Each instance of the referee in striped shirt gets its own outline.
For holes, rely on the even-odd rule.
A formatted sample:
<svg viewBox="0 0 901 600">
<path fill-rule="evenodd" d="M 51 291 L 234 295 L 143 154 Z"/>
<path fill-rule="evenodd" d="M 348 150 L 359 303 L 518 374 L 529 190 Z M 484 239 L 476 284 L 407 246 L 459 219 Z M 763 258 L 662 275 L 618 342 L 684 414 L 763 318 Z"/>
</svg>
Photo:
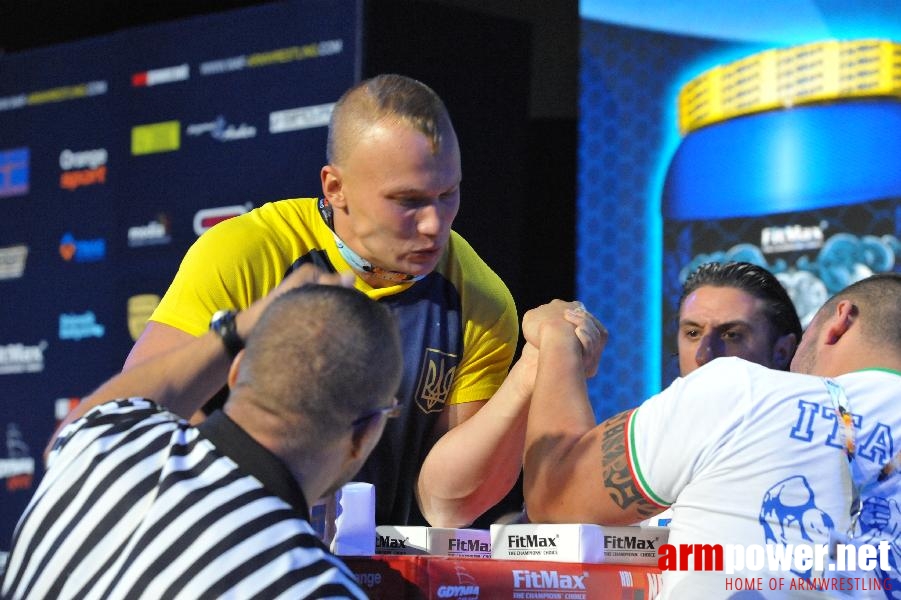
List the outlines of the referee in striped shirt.
<svg viewBox="0 0 901 600">
<path fill-rule="evenodd" d="M 279 288 L 234 318 L 220 318 L 216 330 L 111 378 L 73 410 L 49 443 L 45 476 L 18 524 L 0 592 L 3 598 L 153 599 L 252 598 L 366 598 L 351 572 L 319 541 L 309 523 L 309 503 L 337 489 L 355 474 L 381 435 L 387 418 L 395 408 L 402 361 L 396 322 L 389 311 L 350 287 L 348 279 L 307 266 L 290 275 Z M 227 379 L 232 393 L 223 410 L 196 427 L 177 415 L 192 415 Z"/>
</svg>

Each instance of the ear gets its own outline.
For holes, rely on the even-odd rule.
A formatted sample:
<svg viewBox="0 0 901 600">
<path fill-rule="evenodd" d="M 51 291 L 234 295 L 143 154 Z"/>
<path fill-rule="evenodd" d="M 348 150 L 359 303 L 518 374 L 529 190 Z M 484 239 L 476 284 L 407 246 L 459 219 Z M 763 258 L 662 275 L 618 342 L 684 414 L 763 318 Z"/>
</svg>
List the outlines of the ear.
<svg viewBox="0 0 901 600">
<path fill-rule="evenodd" d="M 777 368 L 783 370 L 787 370 L 797 348 L 798 342 L 796 335 L 793 333 L 788 333 L 778 338 L 773 348 L 773 365 Z"/>
<path fill-rule="evenodd" d="M 227 383 L 230 389 L 234 388 L 237 380 L 244 354 L 243 348 L 234 358 L 229 368 L 227 379 Z"/>
<path fill-rule="evenodd" d="M 323 196 L 333 207 L 343 209 L 345 205 L 343 193 L 343 183 L 341 173 L 339 168 L 333 165 L 327 165 L 321 168 L 321 181 Z"/>
<path fill-rule="evenodd" d="M 374 416 L 352 430 L 350 457 L 354 459 L 361 458 L 365 460 L 381 437 L 384 429 L 384 420 L 378 416 Z"/>
<path fill-rule="evenodd" d="M 846 333 L 850 330 L 854 323 L 859 310 L 850 300 L 841 300 L 835 307 L 832 317 L 826 325 L 826 331 L 825 340 L 826 344 L 832 345 L 838 342 L 842 337 Z"/>
</svg>

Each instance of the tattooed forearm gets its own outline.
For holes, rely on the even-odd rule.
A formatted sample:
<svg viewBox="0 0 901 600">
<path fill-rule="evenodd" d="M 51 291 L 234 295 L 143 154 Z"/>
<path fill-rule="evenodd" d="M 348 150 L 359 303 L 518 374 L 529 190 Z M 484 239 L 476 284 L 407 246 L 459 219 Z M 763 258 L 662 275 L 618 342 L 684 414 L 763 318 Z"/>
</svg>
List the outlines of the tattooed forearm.
<svg viewBox="0 0 901 600">
<path fill-rule="evenodd" d="M 636 510 L 641 517 L 648 517 L 660 511 L 640 494 L 632 478 L 627 462 L 625 444 L 626 440 L 625 429 L 631 410 L 627 410 L 606 421 L 603 425 L 604 429 L 602 433 L 602 451 L 604 474 L 604 484 L 611 498 L 620 508 Z"/>
</svg>

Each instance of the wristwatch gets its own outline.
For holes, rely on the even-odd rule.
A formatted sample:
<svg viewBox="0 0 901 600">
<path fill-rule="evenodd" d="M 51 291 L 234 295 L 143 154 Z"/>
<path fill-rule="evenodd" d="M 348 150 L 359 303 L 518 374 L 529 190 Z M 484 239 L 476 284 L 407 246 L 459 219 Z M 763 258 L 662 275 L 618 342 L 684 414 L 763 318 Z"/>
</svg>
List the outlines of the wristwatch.
<svg viewBox="0 0 901 600">
<path fill-rule="evenodd" d="M 219 310 L 213 314 L 210 323 L 210 330 L 216 332 L 221 338 L 229 356 L 233 359 L 244 347 L 244 342 L 240 337 L 237 330 L 236 316 L 239 312 L 235 310 Z"/>
</svg>

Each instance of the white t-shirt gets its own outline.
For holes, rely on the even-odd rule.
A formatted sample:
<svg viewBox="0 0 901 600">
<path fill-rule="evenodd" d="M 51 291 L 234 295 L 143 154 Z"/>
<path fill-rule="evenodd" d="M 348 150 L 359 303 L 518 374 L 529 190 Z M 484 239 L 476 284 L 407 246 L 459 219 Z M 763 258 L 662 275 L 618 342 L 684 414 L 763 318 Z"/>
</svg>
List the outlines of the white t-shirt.
<svg viewBox="0 0 901 600">
<path fill-rule="evenodd" d="M 721 358 L 677 380 L 664 391 L 643 403 L 631 416 L 627 433 L 627 448 L 633 478 L 644 495 L 662 508 L 673 508 L 668 544 L 733 544 L 748 545 L 826 544 L 847 532 L 851 522 L 852 489 L 850 469 L 834 404 L 823 378 L 771 370 L 737 358 Z M 863 510 L 855 535 L 856 541 L 876 545 L 879 539 L 891 541 L 893 566 L 886 573 L 878 570 L 841 575 L 835 572 L 744 570 L 733 574 L 685 571 L 663 571 L 664 598 L 730 598 L 736 590 L 736 578 L 763 580 L 763 595 L 743 593 L 733 597 L 803 597 L 788 587 L 804 578 L 825 577 L 821 585 L 854 589 L 830 590 L 831 596 L 901 597 L 901 574 L 893 565 L 901 565 L 901 474 L 890 475 L 881 484 L 876 481 L 884 465 L 901 449 L 901 373 L 867 369 L 834 379 L 844 389 L 855 425 L 857 481 L 862 484 Z M 888 580 L 892 590 L 872 589 Z M 845 575 L 865 581 L 844 581 Z"/>
</svg>

